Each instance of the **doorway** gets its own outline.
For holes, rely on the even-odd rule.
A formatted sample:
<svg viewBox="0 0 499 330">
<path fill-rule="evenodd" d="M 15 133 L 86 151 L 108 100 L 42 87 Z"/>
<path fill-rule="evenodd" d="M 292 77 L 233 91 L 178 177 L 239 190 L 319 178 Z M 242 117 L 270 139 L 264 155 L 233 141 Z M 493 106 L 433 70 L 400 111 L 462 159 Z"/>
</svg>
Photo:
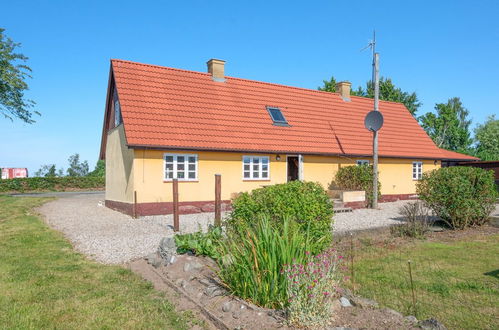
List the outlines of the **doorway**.
<svg viewBox="0 0 499 330">
<path fill-rule="evenodd" d="M 287 180 L 288 182 L 292 181 L 299 180 L 299 157 L 297 156 L 287 156 Z"/>
</svg>

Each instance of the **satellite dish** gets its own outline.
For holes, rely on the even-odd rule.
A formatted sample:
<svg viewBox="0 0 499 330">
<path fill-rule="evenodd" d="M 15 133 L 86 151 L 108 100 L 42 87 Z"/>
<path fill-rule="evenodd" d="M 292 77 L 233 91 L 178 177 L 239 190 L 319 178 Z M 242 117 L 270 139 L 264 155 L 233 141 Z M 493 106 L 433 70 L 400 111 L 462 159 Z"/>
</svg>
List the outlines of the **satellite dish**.
<svg viewBox="0 0 499 330">
<path fill-rule="evenodd" d="M 365 127 L 369 130 L 374 132 L 380 130 L 383 125 L 384 120 L 382 115 L 381 112 L 377 111 L 371 111 L 366 115 L 365 120 Z"/>
</svg>

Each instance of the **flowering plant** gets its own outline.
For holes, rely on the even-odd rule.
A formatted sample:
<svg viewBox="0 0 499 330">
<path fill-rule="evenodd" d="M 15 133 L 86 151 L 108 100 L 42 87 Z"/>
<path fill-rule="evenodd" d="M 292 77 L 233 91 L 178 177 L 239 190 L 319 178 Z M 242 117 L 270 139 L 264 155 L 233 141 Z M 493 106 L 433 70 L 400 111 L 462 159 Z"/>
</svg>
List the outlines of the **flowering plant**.
<svg viewBox="0 0 499 330">
<path fill-rule="evenodd" d="M 285 267 L 282 271 L 287 278 L 288 282 L 288 306 L 287 308 L 288 320 L 293 325 L 310 327 L 313 326 L 326 325 L 331 320 L 332 314 L 332 303 L 337 294 L 340 276 L 338 267 L 342 256 L 339 256 L 334 249 L 330 249 L 313 257 L 307 252 L 308 257 L 306 263 L 293 263 Z"/>
</svg>

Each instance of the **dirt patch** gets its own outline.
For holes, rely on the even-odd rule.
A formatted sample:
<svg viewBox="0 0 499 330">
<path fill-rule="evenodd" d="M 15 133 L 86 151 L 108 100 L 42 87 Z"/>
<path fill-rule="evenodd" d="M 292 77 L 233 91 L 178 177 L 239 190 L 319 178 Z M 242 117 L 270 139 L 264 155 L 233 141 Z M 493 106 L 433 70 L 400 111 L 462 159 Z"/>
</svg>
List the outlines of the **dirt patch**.
<svg viewBox="0 0 499 330">
<path fill-rule="evenodd" d="M 130 269 L 153 283 L 156 289 L 166 292 L 170 300 L 181 310 L 191 310 L 213 328 L 226 329 L 292 329 L 286 323 L 283 312 L 279 311 L 261 308 L 231 295 L 220 283 L 216 275 L 217 267 L 216 263 L 209 258 L 189 255 L 180 255 L 172 265 L 155 268 L 142 259 L 130 263 Z M 371 306 L 358 306 L 343 307 L 337 299 L 334 305 L 334 318 L 329 328 L 340 327 L 377 329 L 416 329 L 412 323 L 395 311 L 375 308 Z M 355 304 L 355 300 L 351 299 L 352 303 Z"/>
</svg>

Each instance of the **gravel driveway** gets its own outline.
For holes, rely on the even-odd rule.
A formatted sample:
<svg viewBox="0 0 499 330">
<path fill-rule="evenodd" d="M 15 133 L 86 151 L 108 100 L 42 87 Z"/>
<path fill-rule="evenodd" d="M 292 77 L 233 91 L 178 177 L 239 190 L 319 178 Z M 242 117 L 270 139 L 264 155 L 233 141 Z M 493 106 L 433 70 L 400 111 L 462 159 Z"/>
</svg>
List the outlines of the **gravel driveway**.
<svg viewBox="0 0 499 330">
<path fill-rule="evenodd" d="M 67 196 L 44 204 L 38 210 L 44 217 L 49 226 L 62 232 L 73 244 L 76 250 L 83 253 L 100 262 L 108 264 L 118 264 L 142 257 L 157 250 L 161 238 L 173 235 L 173 216 L 149 216 L 135 219 L 104 206 L 104 194 Z M 213 223 L 214 213 L 199 213 L 180 216 L 180 228 L 182 233 L 198 231 L 200 227 L 206 231 L 208 224 Z"/>
<path fill-rule="evenodd" d="M 104 202 L 104 193 L 99 194 L 67 194 L 62 198 L 46 203 L 38 209 L 50 226 L 62 232 L 73 244 L 77 250 L 97 261 L 108 264 L 118 264 L 142 257 L 156 251 L 162 237 L 173 235 L 173 215 L 143 217 L 136 219 L 105 207 Z M 350 213 L 339 213 L 334 215 L 334 233 L 343 234 L 353 231 L 383 227 L 395 224 L 399 224 L 403 221 L 399 213 L 400 207 L 411 201 L 398 201 L 390 203 L 379 203 L 380 210 L 364 209 L 355 210 Z M 206 231 L 209 224 L 213 223 L 214 213 L 200 213 L 180 216 L 181 233 L 195 232 L 201 229 Z M 493 214 L 499 215 L 499 204 Z"/>
<path fill-rule="evenodd" d="M 346 213 L 338 213 L 334 215 L 334 232 L 340 234 L 358 230 L 370 229 L 389 226 L 396 224 L 401 224 L 403 220 L 398 210 L 404 205 L 414 201 L 401 201 L 385 203 L 378 203 L 379 208 L 378 210 L 370 209 L 357 209 L 352 212 Z"/>
</svg>

